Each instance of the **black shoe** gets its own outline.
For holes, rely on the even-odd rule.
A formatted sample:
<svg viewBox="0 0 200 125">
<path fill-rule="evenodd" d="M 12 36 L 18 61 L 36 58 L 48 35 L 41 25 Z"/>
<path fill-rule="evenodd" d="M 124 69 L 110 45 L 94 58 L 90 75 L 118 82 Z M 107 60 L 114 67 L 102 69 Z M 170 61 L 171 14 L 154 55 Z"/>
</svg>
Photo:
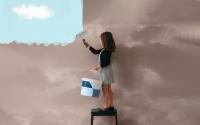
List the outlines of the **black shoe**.
<svg viewBox="0 0 200 125">
<path fill-rule="evenodd" d="M 110 107 L 105 108 L 102 110 L 107 111 L 113 111 L 114 110 L 114 106 L 112 106 Z"/>
<path fill-rule="evenodd" d="M 101 108 L 95 108 L 94 110 L 97 112 L 102 111 L 104 110 Z"/>
</svg>

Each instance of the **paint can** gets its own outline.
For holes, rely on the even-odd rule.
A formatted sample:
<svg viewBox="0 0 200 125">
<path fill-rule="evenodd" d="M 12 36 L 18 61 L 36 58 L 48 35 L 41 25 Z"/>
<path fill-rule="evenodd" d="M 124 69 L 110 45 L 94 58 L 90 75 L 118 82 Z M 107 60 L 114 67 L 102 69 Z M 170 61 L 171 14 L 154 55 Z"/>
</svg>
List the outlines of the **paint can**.
<svg viewBox="0 0 200 125">
<path fill-rule="evenodd" d="M 99 97 L 101 89 L 101 85 L 99 81 L 97 80 L 87 78 L 83 77 L 85 78 L 82 78 L 81 87 L 81 95 L 85 96 L 94 97 Z"/>
</svg>

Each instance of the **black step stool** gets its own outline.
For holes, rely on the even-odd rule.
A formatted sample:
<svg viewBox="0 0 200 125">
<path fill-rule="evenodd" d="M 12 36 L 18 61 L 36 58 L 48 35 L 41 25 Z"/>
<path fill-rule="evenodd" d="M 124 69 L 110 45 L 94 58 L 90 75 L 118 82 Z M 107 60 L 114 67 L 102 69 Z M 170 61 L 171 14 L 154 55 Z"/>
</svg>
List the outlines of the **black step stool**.
<svg viewBox="0 0 200 125">
<path fill-rule="evenodd" d="M 113 111 L 106 111 L 94 109 L 91 110 L 91 125 L 93 125 L 94 116 L 115 116 L 115 119 L 116 125 L 118 125 L 117 113 L 117 109 L 115 107 Z"/>
</svg>

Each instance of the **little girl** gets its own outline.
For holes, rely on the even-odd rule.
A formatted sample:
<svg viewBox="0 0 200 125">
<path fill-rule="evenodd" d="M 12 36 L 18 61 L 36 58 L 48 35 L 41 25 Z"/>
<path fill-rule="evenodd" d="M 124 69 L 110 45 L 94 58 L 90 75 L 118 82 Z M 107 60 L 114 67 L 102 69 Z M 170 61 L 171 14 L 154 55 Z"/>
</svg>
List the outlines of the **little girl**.
<svg viewBox="0 0 200 125">
<path fill-rule="evenodd" d="M 103 96 L 103 109 L 99 108 L 102 110 L 114 110 L 113 101 L 113 95 L 111 87 L 111 84 L 114 83 L 113 72 L 111 62 L 112 52 L 115 52 L 116 46 L 115 47 L 115 42 L 113 38 L 113 36 L 111 32 L 104 32 L 100 34 L 102 48 L 97 50 L 95 49 L 86 42 L 84 38 L 83 41 L 83 42 L 87 49 L 88 46 L 89 48 L 89 50 L 94 54 L 99 54 L 98 64 L 96 66 L 95 64 L 94 70 L 98 71 L 99 69 L 100 71 L 100 82 L 102 86 Z"/>
</svg>

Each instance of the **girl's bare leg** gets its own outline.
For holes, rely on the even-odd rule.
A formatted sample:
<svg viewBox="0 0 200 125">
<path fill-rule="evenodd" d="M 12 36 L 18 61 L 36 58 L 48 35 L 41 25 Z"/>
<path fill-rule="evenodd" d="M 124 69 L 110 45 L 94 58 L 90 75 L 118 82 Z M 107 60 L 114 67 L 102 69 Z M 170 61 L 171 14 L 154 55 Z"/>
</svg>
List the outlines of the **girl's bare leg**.
<svg viewBox="0 0 200 125">
<path fill-rule="evenodd" d="M 105 91 L 106 95 L 106 107 L 109 107 L 110 106 L 110 102 L 109 89 L 109 85 L 106 85 L 106 93 Z"/>
<path fill-rule="evenodd" d="M 108 94 L 108 85 L 104 84 L 102 87 L 104 92 L 103 91 L 104 95 L 104 108 L 107 108 L 109 104 L 108 103 L 109 99 Z"/>
<path fill-rule="evenodd" d="M 111 87 L 111 85 L 109 85 L 108 88 L 109 101 L 109 107 L 113 106 L 113 93 Z"/>
<path fill-rule="evenodd" d="M 103 107 L 106 108 L 107 107 L 106 98 L 106 92 L 105 85 L 102 85 L 103 98 Z"/>
<path fill-rule="evenodd" d="M 103 85 L 102 88 L 104 101 L 103 105 L 105 105 L 103 107 L 105 108 L 113 106 L 113 93 L 111 87 L 111 85 Z"/>
<path fill-rule="evenodd" d="M 110 99 L 109 90 L 109 86 L 107 84 L 106 89 L 106 101 L 107 99 L 106 103 L 107 102 L 106 106 L 109 107 L 110 105 Z"/>
</svg>

